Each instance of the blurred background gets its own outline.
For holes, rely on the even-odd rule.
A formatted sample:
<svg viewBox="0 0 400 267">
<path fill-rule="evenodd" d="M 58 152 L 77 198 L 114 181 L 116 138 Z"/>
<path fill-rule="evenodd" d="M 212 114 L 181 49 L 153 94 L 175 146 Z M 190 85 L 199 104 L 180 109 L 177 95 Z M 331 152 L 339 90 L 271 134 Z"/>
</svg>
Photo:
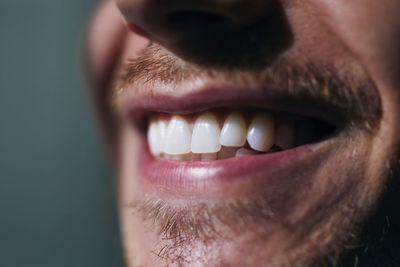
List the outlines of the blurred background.
<svg viewBox="0 0 400 267">
<path fill-rule="evenodd" d="M 103 152 L 83 75 L 81 50 L 86 25 L 97 1 L 93 0 L 0 0 L 0 222 L 0 267 L 122 267 L 119 234 L 113 188 L 113 178 Z"/>
</svg>

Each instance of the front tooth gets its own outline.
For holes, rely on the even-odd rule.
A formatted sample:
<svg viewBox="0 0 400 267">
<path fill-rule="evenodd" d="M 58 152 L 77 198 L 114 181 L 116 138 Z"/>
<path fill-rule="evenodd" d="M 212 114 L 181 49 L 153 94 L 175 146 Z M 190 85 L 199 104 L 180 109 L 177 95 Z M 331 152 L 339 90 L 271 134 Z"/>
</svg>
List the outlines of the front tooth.
<svg viewBox="0 0 400 267">
<path fill-rule="evenodd" d="M 150 124 L 147 137 L 148 142 L 150 150 L 153 156 L 154 155 L 158 155 L 162 153 L 162 151 L 160 141 L 160 137 L 159 139 L 160 133 L 159 125 L 157 122 L 153 121 Z"/>
<path fill-rule="evenodd" d="M 282 149 L 287 149 L 293 147 L 295 142 L 295 132 L 293 124 L 291 123 L 285 122 L 280 123 L 276 126 L 275 139 L 275 145 L 281 148 Z"/>
<path fill-rule="evenodd" d="M 224 123 L 221 133 L 220 140 L 220 144 L 227 147 L 241 147 L 245 145 L 246 141 L 246 123 L 243 115 L 238 112 L 232 112 L 227 118 Z"/>
<path fill-rule="evenodd" d="M 259 114 L 253 118 L 249 127 L 247 134 L 247 140 L 251 148 L 255 150 L 263 152 L 267 152 L 272 146 L 274 142 L 274 122 L 273 118 L 269 115 L 263 114 Z"/>
<path fill-rule="evenodd" d="M 159 122 L 158 120 L 158 125 L 159 137 L 158 135 L 160 142 L 159 140 L 160 148 L 163 152 L 163 147 L 165 143 L 165 139 L 167 130 L 167 126 L 168 126 L 166 121 L 162 120 L 160 120 Z"/>
<path fill-rule="evenodd" d="M 213 114 L 209 113 L 205 113 L 198 117 L 194 125 L 191 143 L 191 151 L 194 153 L 215 153 L 219 151 L 221 147 L 219 140 L 220 136 L 220 127 L 216 118 Z"/>
<path fill-rule="evenodd" d="M 174 155 L 185 154 L 190 152 L 191 138 L 191 133 L 190 128 L 188 124 L 182 117 L 178 116 L 173 116 L 167 128 L 165 136 L 164 145 L 164 152 L 167 154 Z"/>
</svg>

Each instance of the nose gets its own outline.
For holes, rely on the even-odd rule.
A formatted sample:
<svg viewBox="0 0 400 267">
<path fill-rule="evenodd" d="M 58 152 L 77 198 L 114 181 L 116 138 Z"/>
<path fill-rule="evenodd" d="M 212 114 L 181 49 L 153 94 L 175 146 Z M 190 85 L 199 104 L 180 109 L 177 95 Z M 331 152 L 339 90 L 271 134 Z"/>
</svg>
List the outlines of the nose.
<svg viewBox="0 0 400 267">
<path fill-rule="evenodd" d="M 273 1 L 269 0 L 115 0 L 118 6 L 128 22 L 152 39 L 162 43 L 172 43 L 176 42 L 185 35 L 190 34 L 194 31 L 228 31 L 232 31 L 244 28 L 260 20 L 266 13 Z"/>
<path fill-rule="evenodd" d="M 233 52 L 237 55 L 242 54 L 240 50 L 245 47 L 246 52 L 253 47 L 255 42 L 259 42 L 260 36 L 264 36 L 264 40 L 273 36 L 271 43 L 277 44 L 281 34 L 282 24 L 278 19 L 277 0 L 115 0 L 121 12 L 133 31 L 142 35 L 163 46 L 177 55 L 185 59 L 197 59 L 204 62 L 209 59 L 222 58 L 221 62 L 231 61 Z M 270 20 L 261 27 L 254 27 L 266 20 Z M 255 34 L 255 29 L 260 32 Z"/>
</svg>

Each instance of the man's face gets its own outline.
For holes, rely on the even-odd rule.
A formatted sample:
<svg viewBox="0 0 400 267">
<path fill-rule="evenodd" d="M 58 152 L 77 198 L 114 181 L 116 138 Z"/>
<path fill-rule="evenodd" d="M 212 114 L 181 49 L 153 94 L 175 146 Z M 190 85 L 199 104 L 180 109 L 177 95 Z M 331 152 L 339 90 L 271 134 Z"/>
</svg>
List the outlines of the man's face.
<svg viewBox="0 0 400 267">
<path fill-rule="evenodd" d="M 399 146 L 400 129 L 397 122 L 400 106 L 400 2 L 396 0 L 276 1 L 246 0 L 224 1 L 194 1 L 119 0 L 105 3 L 98 10 L 90 28 L 88 53 L 90 76 L 99 113 L 105 131 L 110 153 L 118 170 L 119 208 L 127 266 L 313 266 L 362 263 L 364 259 L 352 249 L 364 241 L 362 233 L 390 182 Z M 393 214 L 387 213 L 384 217 L 391 220 Z"/>
</svg>

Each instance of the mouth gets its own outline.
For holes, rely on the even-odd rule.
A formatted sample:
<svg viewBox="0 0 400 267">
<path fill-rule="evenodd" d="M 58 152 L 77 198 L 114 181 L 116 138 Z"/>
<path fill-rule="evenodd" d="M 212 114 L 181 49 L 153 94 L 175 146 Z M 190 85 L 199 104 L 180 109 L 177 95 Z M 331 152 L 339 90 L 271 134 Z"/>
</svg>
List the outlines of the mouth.
<svg viewBox="0 0 400 267">
<path fill-rule="evenodd" d="M 156 113 L 151 115 L 148 123 L 146 123 L 147 143 L 152 156 L 162 160 L 169 160 L 194 162 L 199 161 L 203 162 L 221 160 L 237 157 L 244 157 L 243 161 L 249 156 L 270 154 L 293 149 L 300 146 L 318 142 L 335 133 L 336 127 L 323 121 L 294 114 L 277 113 L 254 109 L 249 107 L 241 108 L 224 108 L 208 110 L 200 113 L 182 115 L 163 113 Z"/>
<path fill-rule="evenodd" d="M 289 68 L 284 64 L 274 66 L 273 71 L 259 72 L 226 72 L 218 70 L 198 71 L 161 57 L 161 62 L 150 69 L 146 68 L 146 59 L 140 58 L 127 67 L 128 71 L 115 91 L 114 103 L 125 125 L 134 130 L 135 140 L 140 140 L 140 149 L 137 153 L 135 165 L 142 186 L 149 192 L 196 196 L 207 195 L 234 196 L 238 194 L 256 194 L 257 189 L 264 194 L 266 189 L 280 191 L 286 188 L 289 192 L 312 181 L 328 162 L 337 148 L 342 146 L 351 136 L 372 130 L 379 115 L 374 90 L 364 90 L 370 84 L 337 75 L 342 72 L 324 65 L 319 68 L 295 67 Z M 172 73 L 177 77 L 173 80 L 168 78 Z M 155 65 L 150 59 L 149 67 Z"/>
<path fill-rule="evenodd" d="M 137 167 L 141 174 L 141 182 L 147 189 L 175 195 L 189 194 L 206 195 L 232 188 L 244 192 L 254 192 L 254 185 L 258 183 L 261 189 L 267 185 L 279 184 L 286 179 L 292 179 L 295 173 L 304 172 L 306 167 L 312 162 L 317 166 L 324 160 L 323 155 L 334 140 L 338 139 L 347 127 L 347 121 L 342 112 L 328 106 L 318 113 L 315 109 L 320 109 L 320 105 L 309 105 L 307 98 L 299 102 L 291 100 L 278 94 L 263 96 L 249 89 L 237 89 L 231 86 L 231 90 L 209 90 L 202 88 L 198 92 L 177 97 L 163 95 L 131 98 L 127 95 L 125 104 L 129 124 L 138 134 L 141 145 Z"/>
<path fill-rule="evenodd" d="M 127 202 L 144 222 L 156 227 L 165 240 L 177 240 L 183 236 L 189 243 L 194 241 L 206 244 L 211 239 L 230 246 L 240 232 L 250 240 L 260 240 L 260 235 L 278 240 L 292 240 L 293 234 L 297 232 L 296 240 L 300 240 L 323 225 L 328 225 L 317 233 L 322 235 L 328 232 L 332 215 L 340 214 L 342 206 L 351 201 L 354 189 L 362 177 L 359 171 L 364 169 L 363 155 L 368 155 L 368 141 L 380 118 L 380 110 L 374 88 L 367 79 L 349 80 L 333 68 L 317 68 L 310 72 L 303 66 L 294 67 L 295 71 L 287 71 L 287 64 L 272 66 L 268 72 L 223 71 L 219 70 L 192 71 L 188 74 L 174 61 L 148 61 L 138 58 L 115 89 L 113 102 L 119 121 L 121 135 L 119 140 L 122 160 L 121 175 L 126 182 L 121 190 L 132 190 Z M 210 226 L 211 232 L 198 236 L 199 225 Z M 239 242 L 241 246 L 231 248 L 240 252 L 244 243 Z M 312 225 L 312 227 L 299 227 L 299 225 Z"/>
</svg>

